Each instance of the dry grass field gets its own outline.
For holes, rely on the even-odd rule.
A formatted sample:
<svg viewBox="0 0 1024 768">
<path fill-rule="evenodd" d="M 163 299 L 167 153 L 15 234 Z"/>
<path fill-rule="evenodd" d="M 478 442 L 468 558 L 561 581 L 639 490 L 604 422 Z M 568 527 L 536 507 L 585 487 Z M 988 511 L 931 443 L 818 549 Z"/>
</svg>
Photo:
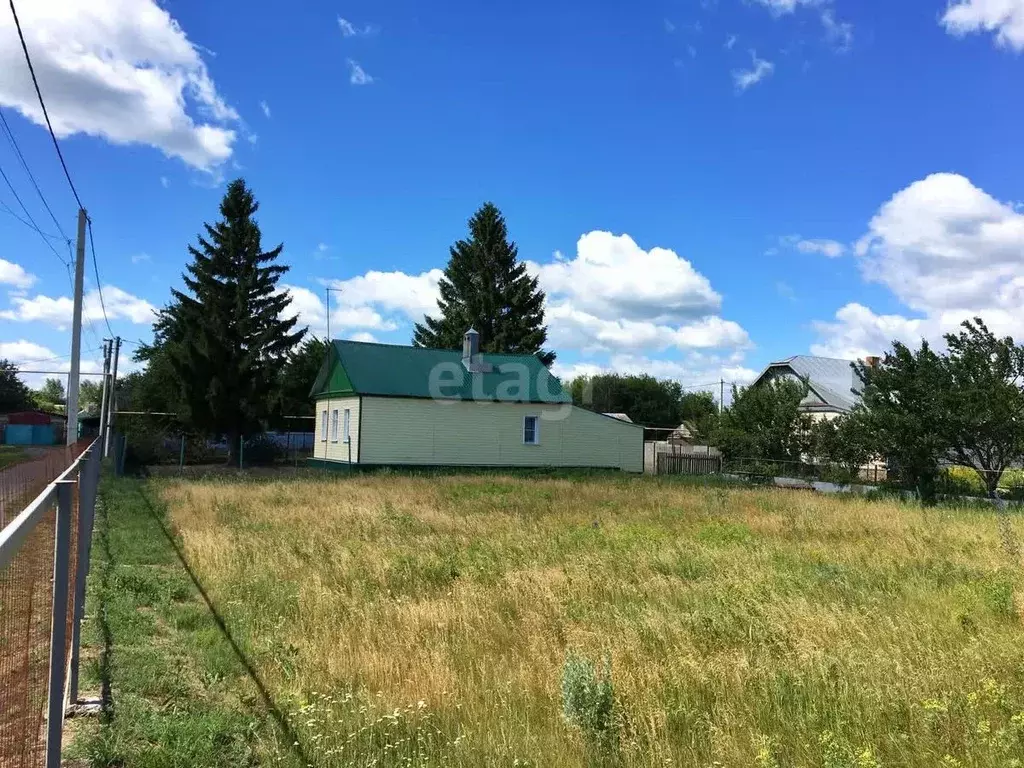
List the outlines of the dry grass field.
<svg viewBox="0 0 1024 768">
<path fill-rule="evenodd" d="M 169 519 L 186 559 L 294 733 L 276 741 L 254 725 L 243 758 L 250 764 L 337 766 L 851 766 L 1024 766 L 1024 649 L 1021 546 L 1024 518 L 987 509 L 921 508 L 916 505 L 773 490 L 707 487 L 647 477 L 538 478 L 493 476 L 413 476 L 386 474 L 254 482 L 170 480 L 137 485 Z M 240 680 L 214 666 L 188 673 L 202 682 L 190 696 L 221 690 L 217 705 L 229 709 L 248 697 Z M 194 628 L 173 595 L 157 609 L 155 649 Z"/>
</svg>

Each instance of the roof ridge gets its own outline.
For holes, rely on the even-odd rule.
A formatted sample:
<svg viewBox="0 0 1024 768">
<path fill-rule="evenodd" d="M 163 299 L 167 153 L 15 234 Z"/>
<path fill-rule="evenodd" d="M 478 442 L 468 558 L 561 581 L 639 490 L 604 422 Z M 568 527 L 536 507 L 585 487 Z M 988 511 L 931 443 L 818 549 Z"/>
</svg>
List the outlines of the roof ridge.
<svg viewBox="0 0 1024 768">
<path fill-rule="evenodd" d="M 355 344 L 367 346 L 393 347 L 395 348 L 416 349 L 428 350 L 432 348 L 419 347 L 412 345 L 399 344 L 374 341 L 366 341 L 351 339 L 332 339 L 332 344 L 342 343 L 347 344 Z M 447 350 L 451 352 L 456 350 Z"/>
<path fill-rule="evenodd" d="M 335 344 L 340 343 L 367 346 L 372 346 L 430 352 L 445 352 L 461 354 L 461 350 L 456 348 L 430 348 L 412 345 L 372 341 L 365 341 L 350 339 L 335 339 L 330 343 Z M 484 356 L 519 357 L 535 358 L 537 353 L 497 352 L 479 352 Z"/>
<path fill-rule="evenodd" d="M 856 362 L 855 360 L 851 360 L 848 358 L 836 357 L 817 355 L 811 355 L 795 355 L 788 359 L 791 360 L 798 358 L 822 360 L 827 360 L 852 364 Z"/>
</svg>

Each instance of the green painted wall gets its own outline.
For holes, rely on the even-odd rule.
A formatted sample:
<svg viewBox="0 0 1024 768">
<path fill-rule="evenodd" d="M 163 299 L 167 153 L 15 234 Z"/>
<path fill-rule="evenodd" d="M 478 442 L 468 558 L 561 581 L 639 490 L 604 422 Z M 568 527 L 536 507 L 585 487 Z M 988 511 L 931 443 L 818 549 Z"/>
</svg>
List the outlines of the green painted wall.
<svg viewBox="0 0 1024 768">
<path fill-rule="evenodd" d="M 360 461 L 367 464 L 415 464 L 426 465 L 606 467 L 641 473 L 643 466 L 643 429 L 568 404 L 533 404 L 451 401 L 409 398 L 383 398 L 364 396 L 362 403 L 362 437 Z M 527 414 L 540 416 L 540 444 L 523 444 L 523 419 Z"/>
</svg>

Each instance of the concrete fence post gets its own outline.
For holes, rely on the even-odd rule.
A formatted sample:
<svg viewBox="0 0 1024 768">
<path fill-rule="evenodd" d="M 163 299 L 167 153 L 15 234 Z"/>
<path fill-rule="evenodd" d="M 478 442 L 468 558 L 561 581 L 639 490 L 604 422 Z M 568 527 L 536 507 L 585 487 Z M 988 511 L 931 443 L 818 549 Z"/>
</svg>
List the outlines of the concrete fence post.
<svg viewBox="0 0 1024 768">
<path fill-rule="evenodd" d="M 49 663 L 45 768 L 60 768 L 64 711 L 65 677 L 66 662 L 65 649 L 67 634 L 67 615 L 69 591 L 70 539 L 74 480 L 57 481 L 57 512 L 56 516 Z"/>
<path fill-rule="evenodd" d="M 75 576 L 74 611 L 72 626 L 71 654 L 69 668 L 69 697 L 71 705 L 79 701 L 79 678 L 81 629 L 84 618 L 87 580 L 90 568 L 91 542 L 95 517 L 95 505 L 98 492 L 100 458 L 98 447 L 93 447 L 88 451 L 84 461 L 80 465 L 79 483 L 78 552 L 76 572 Z"/>
</svg>

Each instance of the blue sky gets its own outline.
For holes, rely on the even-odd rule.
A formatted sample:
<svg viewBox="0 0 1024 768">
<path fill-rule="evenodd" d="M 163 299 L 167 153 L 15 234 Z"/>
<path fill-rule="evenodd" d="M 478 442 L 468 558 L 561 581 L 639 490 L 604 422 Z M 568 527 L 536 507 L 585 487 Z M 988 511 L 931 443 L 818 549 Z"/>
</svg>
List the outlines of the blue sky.
<svg viewBox="0 0 1024 768">
<path fill-rule="evenodd" d="M 225 181 L 242 175 L 258 197 L 265 246 L 283 242 L 295 312 L 319 334 L 325 325 L 324 284 L 340 287 L 331 321 L 334 335 L 407 344 L 412 321 L 433 305 L 437 274 L 470 215 L 486 199 L 502 208 L 521 253 L 548 293 L 548 319 L 560 375 L 599 370 L 647 371 L 692 385 L 716 380 L 745 381 L 770 360 L 807 352 L 849 357 L 883 351 L 891 339 L 938 339 L 965 317 L 979 312 L 998 330 L 1024 336 L 1024 229 L 1019 89 L 1024 73 L 1024 0 L 922 0 L 912 3 L 840 0 L 674 0 L 632 4 L 567 1 L 558 3 L 400 2 L 217 3 L 96 0 L 83 9 L 69 0 L 23 0 L 19 13 L 72 177 L 94 223 L 99 271 L 113 331 L 129 340 L 149 340 L 151 309 L 166 303 L 203 221 L 215 220 Z M 10 188 L 0 180 L 0 355 L 31 367 L 67 368 L 71 293 L 66 268 L 35 233 L 3 208 L 25 217 Z M 74 235 L 75 207 L 39 114 L 7 7 L 0 9 L 0 109 L 64 232 Z M 0 165 L 41 230 L 56 231 L 6 137 L 0 140 Z M 86 369 L 98 368 L 98 337 L 109 335 L 94 298 L 87 299 Z"/>
</svg>

